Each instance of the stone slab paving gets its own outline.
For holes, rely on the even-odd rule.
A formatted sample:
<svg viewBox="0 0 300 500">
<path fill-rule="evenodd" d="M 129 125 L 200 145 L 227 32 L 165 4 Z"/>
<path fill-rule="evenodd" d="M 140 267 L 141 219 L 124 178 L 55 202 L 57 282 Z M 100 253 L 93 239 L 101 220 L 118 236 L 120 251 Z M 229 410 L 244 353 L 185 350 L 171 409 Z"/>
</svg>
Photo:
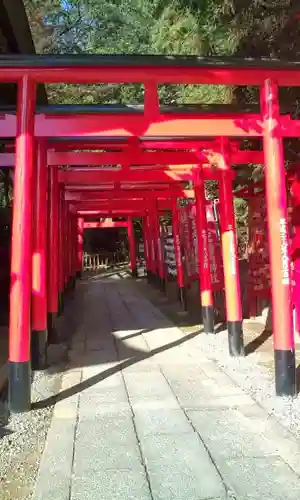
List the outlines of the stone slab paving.
<svg viewBox="0 0 300 500">
<path fill-rule="evenodd" d="M 83 281 L 84 297 L 81 321 L 76 326 L 69 355 L 69 363 L 64 374 L 61 391 L 57 399 L 33 497 L 34 500 L 241 500 L 293 500 L 300 496 L 300 448 L 296 438 L 286 437 L 284 429 L 265 412 L 260 406 L 199 350 L 195 348 L 197 335 L 184 333 L 174 325 L 140 293 L 133 281 L 112 277 Z"/>
</svg>

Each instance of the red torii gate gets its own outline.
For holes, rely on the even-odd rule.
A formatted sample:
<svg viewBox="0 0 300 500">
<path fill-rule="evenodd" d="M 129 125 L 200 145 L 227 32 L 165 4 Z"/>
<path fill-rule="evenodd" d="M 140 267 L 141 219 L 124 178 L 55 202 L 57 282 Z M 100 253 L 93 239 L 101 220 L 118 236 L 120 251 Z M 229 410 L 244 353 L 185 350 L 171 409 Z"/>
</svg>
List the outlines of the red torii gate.
<svg viewBox="0 0 300 500">
<path fill-rule="evenodd" d="M 78 266 L 80 270 L 79 275 L 81 274 L 81 271 L 83 259 L 83 233 L 84 229 L 98 229 L 121 228 L 126 228 L 128 235 L 129 250 L 131 271 L 133 277 L 137 277 L 136 256 L 135 241 L 134 234 L 133 221 L 131 217 L 128 217 L 127 221 L 114 221 L 111 219 L 105 219 L 104 221 L 90 222 L 85 221 L 84 218 L 79 217 L 78 220 Z"/>
<path fill-rule="evenodd" d="M 156 212 L 154 224 L 156 228 L 156 233 L 160 233 L 157 224 L 158 210 L 172 210 L 174 197 L 191 198 L 195 196 L 194 189 L 187 190 L 179 187 L 174 183 L 170 193 L 170 189 L 161 189 L 153 191 L 148 189 L 143 191 L 139 190 L 112 189 L 104 191 L 83 192 L 78 195 L 66 192 L 65 199 L 70 200 L 74 203 L 76 202 L 77 210 L 81 208 L 88 208 L 92 206 L 97 206 L 112 205 L 115 209 L 118 202 L 123 205 L 122 200 L 127 199 L 126 206 L 128 210 L 128 201 L 130 200 L 130 208 L 135 209 L 135 206 L 146 211 L 149 209 L 149 201 L 152 201 L 152 206 Z M 132 221 L 131 226 L 128 231 L 128 235 L 130 248 L 130 259 L 132 275 L 137 276 L 135 248 Z M 179 279 L 178 286 L 179 284 L 181 303 L 185 304 L 185 298 L 184 283 L 182 283 L 182 275 L 183 277 L 181 258 L 177 263 L 180 270 L 178 274 Z M 158 234 L 155 234 L 159 248 L 157 252 L 159 256 L 159 271 L 161 282 L 162 283 L 164 279 L 164 272 L 161 260 L 162 248 L 161 250 Z M 79 254 L 80 252 L 79 262 L 82 261 L 82 222 L 80 222 L 79 247 Z M 103 222 L 92 222 L 90 227 L 105 227 Z M 114 222 L 112 227 L 117 227 L 119 222 Z M 148 277 L 150 272 L 148 268 Z M 120 223 L 125 225 L 128 223 Z"/>
<path fill-rule="evenodd" d="M 284 187 L 284 162 L 282 144 L 282 137 L 299 137 L 300 122 L 279 113 L 278 86 L 298 86 L 300 71 L 296 64 L 277 61 L 222 61 L 197 58 L 112 56 L 53 56 L 18 57 L 0 56 L 0 81 L 18 83 L 17 115 L 6 113 L 0 119 L 0 137 L 5 138 L 16 137 L 15 175 L 12 240 L 10 339 L 9 346 L 9 402 L 12 413 L 30 409 L 30 302 L 32 282 L 31 269 L 32 256 L 31 233 L 34 228 L 33 311 L 37 311 L 45 290 L 45 233 L 36 229 L 46 226 L 46 205 L 46 174 L 47 158 L 45 151 L 48 146 L 41 139 L 68 137 L 102 138 L 113 133 L 115 137 L 171 138 L 183 136 L 189 131 L 189 136 L 220 137 L 220 195 L 222 219 L 222 244 L 225 269 L 225 283 L 234 282 L 234 293 L 226 299 L 228 321 L 229 343 L 232 354 L 243 354 L 242 318 L 237 306 L 239 290 L 231 180 L 228 174 L 233 163 L 227 137 L 263 137 L 271 264 L 276 384 L 277 395 L 295 395 L 295 354 L 290 301 L 290 276 L 286 222 L 286 195 Z M 126 112 L 89 115 L 49 116 L 35 113 L 36 84 L 45 82 L 96 83 L 145 83 L 145 105 L 143 110 L 131 114 Z M 159 83 L 254 85 L 260 86 L 261 113 L 213 114 L 166 112 L 160 110 L 156 88 Z M 60 197 L 60 213 L 57 208 L 60 194 L 58 176 L 61 183 L 67 183 L 69 173 L 50 167 L 49 234 L 50 248 L 60 233 L 75 241 L 76 213 L 69 212 L 69 220 L 58 216 L 65 208 L 65 201 Z M 195 178 L 196 200 L 199 214 L 202 206 L 203 180 L 204 168 Z M 39 346 L 46 342 L 46 324 L 33 324 L 33 333 Z M 38 186 L 35 203 L 40 209 L 36 213 L 34 226 L 31 219 L 33 181 L 36 177 Z M 184 174 L 160 172 L 161 177 L 180 180 L 191 179 L 189 171 Z M 76 258 L 73 251 L 66 267 L 65 279 L 73 274 Z M 49 276 L 50 287 L 57 284 L 58 274 L 52 264 Z M 202 252 L 207 243 L 204 225 L 198 224 L 203 237 Z M 37 167 L 34 161 L 35 138 L 39 138 Z M 129 172 L 127 179 L 136 182 L 139 172 Z M 48 311 L 51 316 L 55 311 L 52 297 L 49 302 Z M 80 176 L 88 173 L 76 172 L 77 183 L 84 184 Z M 119 180 L 115 172 L 108 172 L 114 182 Z M 112 206 L 107 205 L 107 213 L 112 213 Z M 58 223 L 68 222 L 58 230 Z M 63 248 L 63 238 L 59 237 L 60 247 Z"/>
<path fill-rule="evenodd" d="M 163 182 L 170 179 L 164 176 L 164 172 L 172 176 L 174 181 L 173 171 L 176 174 L 175 179 L 184 180 L 195 178 L 195 172 L 192 165 L 183 165 L 179 164 L 166 166 L 159 169 L 153 167 L 148 171 L 141 167 L 137 168 L 122 168 L 117 170 L 109 168 L 96 170 L 78 169 L 70 169 L 60 172 L 59 180 L 70 183 L 85 182 L 93 183 L 99 181 L 108 183 L 116 179 L 116 174 L 119 182 L 125 179 L 137 182 L 145 181 L 145 176 L 154 180 Z M 49 161 L 52 163 L 70 163 L 78 165 L 85 165 L 86 163 L 98 165 L 102 162 L 108 161 L 113 162 L 128 162 L 128 157 L 120 156 L 120 154 L 102 153 L 71 153 L 56 155 L 53 152 L 53 158 Z M 208 290 L 201 291 L 201 301 L 202 307 L 204 328 L 207 333 L 212 333 L 214 330 L 213 313 L 213 299 L 210 285 Z M 151 153 L 152 157 L 143 161 L 146 162 L 157 158 L 156 162 L 170 162 L 177 156 L 181 162 L 186 161 L 190 161 L 196 157 L 188 156 L 182 157 L 178 152 L 174 153 L 167 152 L 162 159 L 161 153 Z M 237 151 L 236 144 L 234 148 L 236 162 L 255 161 L 262 161 L 262 154 L 258 151 L 251 152 L 243 151 Z M 178 275 L 181 304 L 185 304 L 185 293 L 183 279 L 183 273 L 180 255 L 179 245 L 177 245 L 178 249 L 176 253 L 179 271 Z M 220 178 L 221 174 L 218 170 L 212 168 L 210 164 L 206 164 L 202 167 L 205 174 L 205 178 L 214 179 Z M 197 142 L 198 147 L 207 147 L 215 144 L 217 151 L 221 146 L 215 141 L 205 142 Z M 204 161 L 209 160 L 209 152 L 203 151 L 196 154 L 198 161 L 201 156 Z M 211 278 L 204 265 L 203 270 L 203 276 L 206 276 L 207 288 Z M 180 146 L 183 147 L 194 146 L 195 143 L 189 144 L 185 141 L 181 141 Z M 173 209 L 176 232 L 178 232 L 177 216 Z M 89 198 L 97 199 L 97 192 Z M 136 162 L 137 155 L 133 154 L 134 162 Z M 86 145 L 81 143 L 81 147 L 86 147 Z M 236 294 L 237 300 L 239 300 L 239 294 Z M 129 150 L 134 153 L 132 146 Z M 111 155 L 108 160 L 106 154 Z M 150 192 L 148 198 L 153 196 Z M 93 204 L 88 206 L 93 209 Z M 151 148 L 153 148 L 153 144 L 151 140 Z M 138 157 L 142 163 L 142 157 Z M 173 198 L 177 193 L 173 192 Z M 190 192 L 189 197 L 194 195 Z M 110 200 L 114 197 L 112 193 Z M 125 198 L 130 196 L 124 194 Z M 240 351 L 240 345 L 237 350 Z M 206 228 L 205 222 L 203 227 Z"/>
</svg>

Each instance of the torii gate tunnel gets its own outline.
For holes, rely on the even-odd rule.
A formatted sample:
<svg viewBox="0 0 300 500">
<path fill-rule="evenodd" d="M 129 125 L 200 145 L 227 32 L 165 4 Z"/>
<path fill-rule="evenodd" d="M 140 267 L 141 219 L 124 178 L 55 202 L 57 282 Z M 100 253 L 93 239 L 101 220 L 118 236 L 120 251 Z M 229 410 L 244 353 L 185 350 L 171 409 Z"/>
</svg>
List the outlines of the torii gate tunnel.
<svg viewBox="0 0 300 500">
<path fill-rule="evenodd" d="M 85 221 L 85 217 L 78 217 L 78 266 L 80 270 L 82 268 L 83 252 L 83 233 L 84 229 L 93 229 L 126 228 L 127 230 L 129 247 L 130 263 L 132 274 L 133 277 L 137 277 L 136 256 L 136 249 L 134 232 L 133 221 L 132 217 L 128 217 L 126 221 L 115 221 L 106 218 L 104 221 Z M 87 212 L 85 215 L 87 219 L 89 214 Z"/>
<path fill-rule="evenodd" d="M 16 83 L 18 87 L 17 109 L 0 109 L 0 136 L 7 149 L 0 156 L 1 167 L 14 165 L 14 183 L 9 338 L 9 405 L 12 413 L 30 410 L 31 362 L 34 369 L 44 367 L 47 343 L 57 341 L 56 316 L 62 313 L 64 293 L 81 270 L 81 239 L 85 219 L 92 215 L 107 217 L 142 217 L 148 272 L 164 279 L 159 238 L 159 210 L 171 210 L 178 285 L 182 304 L 185 300 L 184 276 L 179 238 L 179 221 L 178 198 L 195 198 L 200 295 L 204 329 L 208 333 L 214 333 L 214 308 L 208 249 L 209 244 L 206 213 L 205 180 L 218 180 L 221 237 L 229 349 L 232 356 L 244 355 L 239 273 L 233 201 L 232 182 L 238 165 L 264 163 L 265 173 L 271 275 L 276 391 L 278 395 L 296 395 L 295 353 L 291 301 L 291 282 L 287 216 L 286 182 L 282 141 L 284 137 L 300 137 L 300 121 L 292 119 L 289 114 L 280 114 L 278 91 L 279 86 L 300 86 L 300 67 L 295 63 L 273 61 L 201 59 L 196 57 L 130 56 L 0 56 L 0 81 Z M 259 87 L 261 103 L 258 113 L 207 110 L 200 106 L 176 107 L 160 106 L 157 87 L 161 84 L 197 84 L 250 85 Z M 144 106 L 60 106 L 35 107 L 36 88 L 39 83 L 139 83 L 144 85 Z M 263 149 L 255 151 L 244 150 L 243 138 L 262 138 Z M 187 190 L 188 182 L 193 184 L 192 190 Z"/>
</svg>

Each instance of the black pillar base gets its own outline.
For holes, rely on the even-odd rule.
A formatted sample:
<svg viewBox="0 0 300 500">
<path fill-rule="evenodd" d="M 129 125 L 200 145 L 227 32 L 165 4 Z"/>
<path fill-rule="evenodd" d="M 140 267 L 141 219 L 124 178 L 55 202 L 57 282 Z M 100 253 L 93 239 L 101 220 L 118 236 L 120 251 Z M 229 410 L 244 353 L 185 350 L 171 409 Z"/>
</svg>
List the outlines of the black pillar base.
<svg viewBox="0 0 300 500">
<path fill-rule="evenodd" d="M 137 268 L 133 268 L 135 269 L 132 269 L 131 274 L 132 274 L 132 278 L 138 278 L 138 273 Z"/>
<path fill-rule="evenodd" d="M 73 276 L 71 281 L 71 285 L 72 291 L 75 291 L 76 287 L 76 276 Z"/>
<path fill-rule="evenodd" d="M 183 311 L 187 311 L 187 300 L 185 287 L 179 287 L 178 292 L 180 305 Z"/>
<path fill-rule="evenodd" d="M 150 270 L 147 270 L 146 274 L 147 276 L 147 280 L 150 285 L 151 282 L 151 274 L 152 274 Z"/>
<path fill-rule="evenodd" d="M 297 392 L 296 369 L 295 350 L 274 350 L 275 362 L 275 374 L 276 396 L 296 396 Z"/>
<path fill-rule="evenodd" d="M 152 272 L 151 271 L 151 277 L 150 282 L 154 287 L 156 283 L 156 274 Z"/>
<path fill-rule="evenodd" d="M 64 292 L 59 292 L 58 299 L 58 316 L 61 316 L 63 314 L 64 310 L 64 305 L 65 299 L 64 294 L 65 296 Z"/>
<path fill-rule="evenodd" d="M 30 411 L 31 407 L 31 368 L 30 361 L 22 362 L 15 362 L 9 361 L 8 366 L 8 399 L 9 409 L 10 413 L 24 413 Z"/>
<path fill-rule="evenodd" d="M 81 279 L 82 277 L 82 271 L 77 271 L 76 273 L 76 277 L 77 279 Z"/>
<path fill-rule="evenodd" d="M 59 342 L 59 337 L 57 327 L 56 325 L 57 313 L 53 312 L 49 312 L 48 315 L 47 321 L 48 327 L 48 344 L 55 344 Z"/>
<path fill-rule="evenodd" d="M 160 288 L 160 278 L 158 274 L 155 274 L 154 277 L 154 285 L 158 288 Z"/>
<path fill-rule="evenodd" d="M 40 331 L 32 330 L 31 337 L 31 362 L 32 370 L 44 370 L 47 366 L 47 353 L 48 337 L 48 333 L 47 329 Z"/>
<path fill-rule="evenodd" d="M 215 333 L 214 328 L 214 310 L 213 306 L 202 306 L 202 320 L 205 334 L 213 334 Z"/>
<path fill-rule="evenodd" d="M 160 290 L 165 293 L 166 289 L 166 285 L 165 278 L 162 278 L 161 276 L 160 281 Z"/>
<path fill-rule="evenodd" d="M 242 321 L 228 321 L 227 324 L 228 332 L 229 352 L 231 356 L 235 357 L 244 356 L 245 354 L 244 345 L 243 332 Z"/>
<path fill-rule="evenodd" d="M 66 289 L 69 292 L 67 293 L 72 293 L 75 289 L 75 279 L 72 275 L 69 279 L 69 280 L 67 284 Z"/>
</svg>

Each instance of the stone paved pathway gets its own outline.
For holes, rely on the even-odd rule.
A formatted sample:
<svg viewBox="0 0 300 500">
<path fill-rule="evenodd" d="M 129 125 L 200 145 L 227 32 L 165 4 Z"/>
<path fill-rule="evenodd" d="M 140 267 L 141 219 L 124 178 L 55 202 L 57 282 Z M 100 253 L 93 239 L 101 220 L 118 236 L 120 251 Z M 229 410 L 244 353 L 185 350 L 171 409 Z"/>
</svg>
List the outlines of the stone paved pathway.
<svg viewBox="0 0 300 500">
<path fill-rule="evenodd" d="M 294 500 L 300 496 L 300 448 L 296 441 L 286 437 L 283 429 L 268 417 L 267 413 L 236 385 L 212 362 L 207 359 L 197 347 L 198 334 L 185 334 L 173 324 L 141 294 L 133 282 L 121 279 L 122 274 L 103 279 L 86 281 L 79 285 L 83 290 L 82 314 L 74 332 L 68 367 L 63 376 L 62 388 L 57 399 L 33 497 L 36 500 L 217 500 L 226 499 L 247 500 Z M 289 456 L 294 462 L 294 468 L 289 461 Z"/>
</svg>

